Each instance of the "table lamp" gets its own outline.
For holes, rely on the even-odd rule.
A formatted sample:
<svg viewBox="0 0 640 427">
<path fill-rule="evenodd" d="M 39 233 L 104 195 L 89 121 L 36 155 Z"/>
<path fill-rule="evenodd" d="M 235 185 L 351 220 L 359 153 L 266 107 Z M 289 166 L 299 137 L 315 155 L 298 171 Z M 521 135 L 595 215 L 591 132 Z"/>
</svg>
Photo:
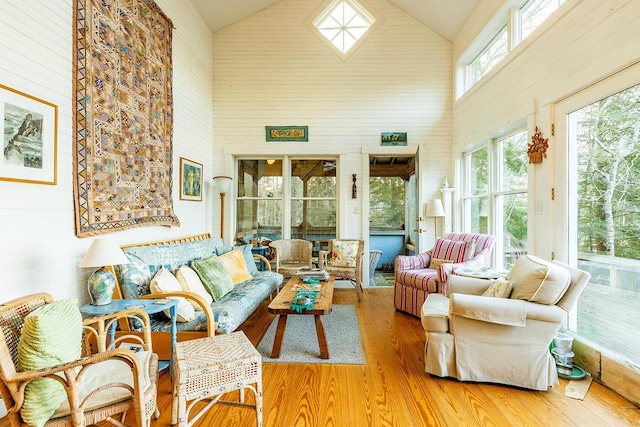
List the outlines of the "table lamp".
<svg viewBox="0 0 640 427">
<path fill-rule="evenodd" d="M 437 237 L 437 218 L 445 216 L 444 208 L 441 199 L 433 199 L 429 200 L 425 208 L 425 217 L 434 217 L 434 237 L 438 238 Z"/>
<path fill-rule="evenodd" d="M 89 268 L 100 267 L 89 276 L 88 285 L 88 289 L 91 305 L 105 305 L 111 303 L 114 289 L 115 289 L 115 278 L 112 272 L 106 268 L 106 266 L 126 264 L 131 263 L 118 245 L 109 239 L 100 238 L 96 238 L 92 243 L 84 257 L 80 263 L 78 268 Z"/>
<path fill-rule="evenodd" d="M 224 222 L 224 201 L 226 193 L 230 190 L 230 186 L 232 178 L 228 176 L 217 176 L 213 177 L 214 184 L 215 184 L 220 195 L 221 201 L 221 220 L 220 237 L 223 238 Z"/>
</svg>

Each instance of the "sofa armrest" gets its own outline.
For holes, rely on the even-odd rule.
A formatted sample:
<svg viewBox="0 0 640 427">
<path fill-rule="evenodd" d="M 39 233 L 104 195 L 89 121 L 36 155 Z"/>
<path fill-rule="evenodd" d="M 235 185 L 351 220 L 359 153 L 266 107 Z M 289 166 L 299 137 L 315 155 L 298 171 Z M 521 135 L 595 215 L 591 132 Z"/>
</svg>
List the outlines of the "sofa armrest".
<svg viewBox="0 0 640 427">
<path fill-rule="evenodd" d="M 453 293 L 450 300 L 450 312 L 452 316 L 459 316 L 474 320 L 503 325 L 523 327 L 526 325 L 527 313 L 525 306 L 525 301 L 513 299 L 488 297 Z"/>
<path fill-rule="evenodd" d="M 446 289 L 449 296 L 454 293 L 473 295 L 481 295 L 485 292 L 492 282 L 490 280 L 468 277 L 451 274 L 448 278 Z"/>
<path fill-rule="evenodd" d="M 196 302 L 201 307 L 203 312 L 205 313 L 207 329 L 207 336 L 211 337 L 215 335 L 216 325 L 213 312 L 211 308 L 204 299 L 195 293 L 187 292 L 163 292 L 159 293 L 154 293 L 138 297 L 141 299 L 157 299 L 175 297 L 182 297 L 188 300 Z"/>
<path fill-rule="evenodd" d="M 423 269 L 428 268 L 431 258 L 431 251 L 414 255 L 397 255 L 394 260 L 394 272 L 396 273 L 409 270 Z"/>
<path fill-rule="evenodd" d="M 267 271 L 271 271 L 271 266 L 269 260 L 265 257 L 259 254 L 253 254 L 253 258 L 262 261 Z"/>
<path fill-rule="evenodd" d="M 440 265 L 438 269 L 438 279 L 441 284 L 446 284 L 449 276 L 453 274 L 456 270 L 462 268 L 466 268 L 479 267 L 484 265 L 484 254 L 478 254 L 473 258 L 469 260 L 463 262 L 457 263 L 445 263 Z M 444 290 L 441 291 L 445 294 Z"/>
</svg>

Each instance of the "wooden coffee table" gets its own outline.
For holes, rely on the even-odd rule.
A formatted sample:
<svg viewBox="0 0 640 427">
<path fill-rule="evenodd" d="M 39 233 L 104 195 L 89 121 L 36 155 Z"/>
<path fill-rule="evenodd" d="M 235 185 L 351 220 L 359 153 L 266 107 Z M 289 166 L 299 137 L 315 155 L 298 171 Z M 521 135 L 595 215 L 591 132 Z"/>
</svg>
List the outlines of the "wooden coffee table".
<svg viewBox="0 0 640 427">
<path fill-rule="evenodd" d="M 328 281 L 321 282 L 321 288 L 316 298 L 313 309 L 309 310 L 304 310 L 300 313 L 290 308 L 291 301 L 295 298 L 297 291 L 291 290 L 292 286 L 296 283 L 301 283 L 300 276 L 293 276 L 268 306 L 268 312 L 280 315 L 278 322 L 273 346 L 271 354 L 271 358 L 279 358 L 286 327 L 287 319 L 287 315 L 314 315 L 316 328 L 320 352 L 321 359 L 329 359 L 329 351 L 327 343 L 323 319 L 322 316 L 331 313 L 332 309 L 333 292 L 335 279 L 331 276 Z"/>
</svg>

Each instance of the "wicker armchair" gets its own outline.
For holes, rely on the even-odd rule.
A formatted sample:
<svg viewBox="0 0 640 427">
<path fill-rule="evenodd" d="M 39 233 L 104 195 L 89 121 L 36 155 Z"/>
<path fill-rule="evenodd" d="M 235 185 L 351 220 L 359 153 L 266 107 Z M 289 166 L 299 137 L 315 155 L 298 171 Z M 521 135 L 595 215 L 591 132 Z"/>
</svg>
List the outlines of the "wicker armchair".
<svg viewBox="0 0 640 427">
<path fill-rule="evenodd" d="M 312 250 L 313 244 L 309 241 L 298 239 L 282 239 L 271 242 L 269 246 L 275 250 L 276 271 L 286 277 L 290 277 L 297 274 L 301 269 L 312 269 Z"/>
<path fill-rule="evenodd" d="M 0 391 L 8 412 L 8 417 L 13 427 L 26 426 L 20 411 L 24 401 L 26 384 L 41 378 L 53 378 L 63 385 L 67 399 L 46 422 L 45 426 L 82 426 L 107 421 L 117 426 L 123 427 L 125 414 L 132 408 L 138 426 L 150 426 L 152 416 L 159 417 L 156 403 L 158 370 L 158 358 L 152 351 L 149 317 L 143 310 L 134 308 L 110 315 L 89 318 L 83 321 L 84 339 L 82 345 L 84 356 L 80 359 L 47 368 L 31 371 L 18 372 L 18 344 L 21 338 L 25 317 L 38 308 L 54 302 L 49 294 L 35 294 L 0 304 Z M 107 339 L 109 328 L 121 318 L 135 319 L 144 332 L 144 337 L 120 337 L 110 344 Z M 120 346 L 125 341 L 143 348 L 138 353 Z M 99 352 L 89 355 L 92 347 Z"/>
<path fill-rule="evenodd" d="M 364 253 L 364 240 L 352 239 L 333 239 L 328 241 L 328 251 L 319 251 L 319 268 L 327 271 L 330 275 L 340 279 L 345 279 L 350 281 L 354 284 L 358 301 L 361 299 L 362 287 L 362 260 Z"/>
</svg>

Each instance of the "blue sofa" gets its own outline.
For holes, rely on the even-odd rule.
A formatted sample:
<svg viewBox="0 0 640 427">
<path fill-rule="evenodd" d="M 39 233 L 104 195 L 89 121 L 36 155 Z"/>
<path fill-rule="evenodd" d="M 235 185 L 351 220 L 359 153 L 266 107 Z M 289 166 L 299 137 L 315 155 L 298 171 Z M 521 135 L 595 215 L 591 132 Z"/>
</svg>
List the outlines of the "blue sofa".
<svg viewBox="0 0 640 427">
<path fill-rule="evenodd" d="M 201 259 L 212 254 L 222 255 L 236 247 L 224 247 L 221 238 L 213 238 L 206 234 L 180 239 L 123 246 L 123 251 L 132 263 L 113 268 L 116 278 L 115 298 L 137 298 L 144 297 L 150 293 L 149 286 L 152 277 L 163 266 L 172 272 L 183 264 L 190 265 L 193 260 Z M 253 257 L 261 257 L 251 253 L 251 246 L 241 247 L 252 279 L 236 284 L 232 290 L 217 301 L 212 302 L 209 310 L 198 311 L 195 320 L 177 324 L 178 340 L 198 338 L 207 334 L 207 312 L 212 313 L 216 324 L 216 333 L 223 334 L 232 332 L 237 328 L 253 313 L 260 303 L 269 297 L 281 284 L 284 278 L 281 274 L 270 271 L 257 271 Z M 152 333 L 161 332 L 171 332 L 171 322 L 164 314 L 152 315 Z M 186 293 L 182 295 L 194 301 L 193 294 Z M 163 294 L 153 294 L 160 299 Z M 186 332 L 189 336 L 184 336 Z M 154 350 L 156 345 L 154 340 Z"/>
</svg>

